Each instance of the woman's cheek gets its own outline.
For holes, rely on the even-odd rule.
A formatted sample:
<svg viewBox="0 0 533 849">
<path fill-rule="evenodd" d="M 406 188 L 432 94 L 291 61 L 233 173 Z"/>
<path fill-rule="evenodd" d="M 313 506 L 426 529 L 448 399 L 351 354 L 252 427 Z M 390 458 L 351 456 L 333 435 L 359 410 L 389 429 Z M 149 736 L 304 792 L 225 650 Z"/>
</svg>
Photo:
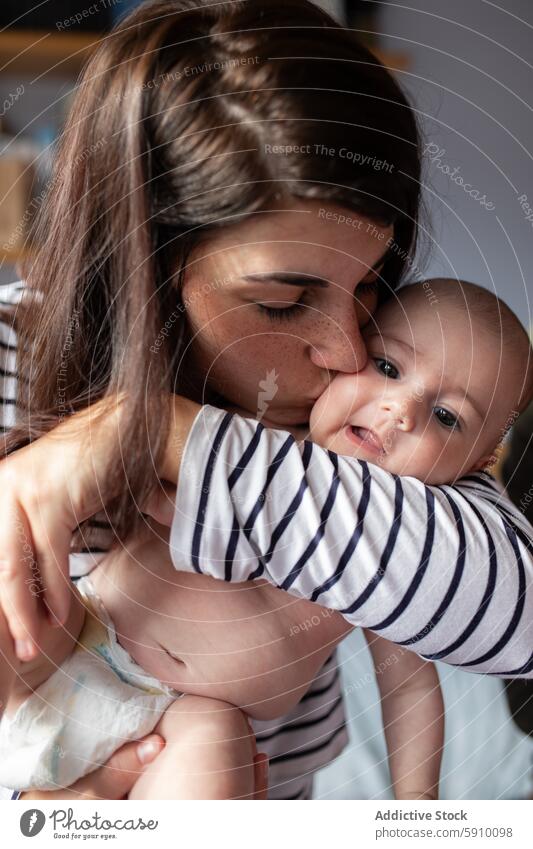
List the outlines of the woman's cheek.
<svg viewBox="0 0 533 849">
<path fill-rule="evenodd" d="M 264 332 L 258 332 L 256 326 L 247 328 L 244 322 L 239 327 L 218 327 L 205 336 L 202 342 L 203 353 L 202 358 L 206 380 L 213 388 L 235 403 L 255 412 L 260 392 L 265 392 L 280 401 L 291 389 L 298 377 L 298 358 L 303 356 L 294 343 Z"/>
</svg>

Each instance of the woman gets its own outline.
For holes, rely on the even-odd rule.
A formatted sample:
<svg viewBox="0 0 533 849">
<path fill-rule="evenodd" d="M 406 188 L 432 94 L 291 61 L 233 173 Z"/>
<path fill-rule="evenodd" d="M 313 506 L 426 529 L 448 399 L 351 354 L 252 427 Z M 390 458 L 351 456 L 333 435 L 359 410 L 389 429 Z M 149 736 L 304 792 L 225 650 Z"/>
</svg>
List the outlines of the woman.
<svg viewBox="0 0 533 849">
<path fill-rule="evenodd" d="M 142 6 L 115 31 L 89 64 L 69 119 L 58 161 L 54 189 L 41 225 L 42 248 L 24 277 L 44 297 L 31 299 L 17 315 L 17 332 L 24 345 L 5 370 L 18 369 L 31 383 L 20 382 L 20 402 L 31 409 L 8 434 L 8 450 L 21 449 L 0 466 L 0 507 L 15 519 L 0 531 L 0 549 L 4 554 L 3 605 L 14 638 L 25 645 L 38 640 L 39 599 L 24 591 L 34 564 L 25 560 L 16 527 L 28 530 L 51 617 L 62 622 L 65 612 L 64 584 L 57 577 L 56 558 L 66 576 L 72 528 L 105 505 L 117 543 L 142 522 L 138 509 L 157 491 L 159 477 L 176 483 L 180 456 L 197 410 L 194 400 L 240 405 L 272 427 L 304 427 L 311 405 L 336 371 L 357 371 L 367 356 L 359 333 L 377 305 L 397 284 L 414 248 L 419 195 L 419 145 L 414 116 L 392 77 L 346 32 L 305 0 L 252 2 L 200 8 L 194 3 L 161 2 Z M 338 677 L 333 662 L 326 667 L 284 729 L 273 728 L 258 734 L 259 747 L 269 752 L 282 797 L 309 795 L 312 772 L 340 752 L 345 740 Z M 435 527 L 444 548 L 442 570 L 455 568 L 449 557 L 457 522 L 443 510 L 435 514 Z M 374 521 L 389 533 L 390 502 L 372 505 Z M 502 541 L 500 514 L 487 502 L 484 521 Z M 427 498 L 422 485 L 410 491 L 413 510 L 423 517 Z M 76 791 L 99 794 L 102 771 Z M 81 415 L 46 434 L 63 416 L 89 407 L 91 416 Z M 152 452 L 152 474 L 138 460 Z M 391 563 L 383 587 L 393 584 L 395 563 Z M 116 793 L 121 796 L 129 786 L 122 775 Z M 427 606 L 433 610 L 431 587 L 424 587 Z M 47 486 L 35 488 L 34 468 Z M 347 522 L 359 523 L 355 506 Z M 453 635 L 448 625 L 442 650 Z M 467 608 L 475 602 L 458 592 Z M 100 543 L 89 535 L 86 546 Z"/>
</svg>

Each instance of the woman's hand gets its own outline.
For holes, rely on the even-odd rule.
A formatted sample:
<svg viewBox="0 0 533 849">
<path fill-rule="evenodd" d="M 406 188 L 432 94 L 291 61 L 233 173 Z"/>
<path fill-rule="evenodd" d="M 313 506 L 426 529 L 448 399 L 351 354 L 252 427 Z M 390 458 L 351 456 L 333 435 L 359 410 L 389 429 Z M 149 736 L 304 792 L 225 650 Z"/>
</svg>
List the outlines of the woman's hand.
<svg viewBox="0 0 533 849">
<path fill-rule="evenodd" d="M 115 752 L 106 764 L 80 779 L 68 788 L 60 789 L 56 791 L 28 791 L 21 794 L 20 799 L 25 801 L 34 800 L 67 800 L 71 799 L 88 800 L 104 799 L 113 800 L 126 798 L 144 768 L 155 759 L 164 747 L 164 740 L 158 735 L 152 734 L 140 741 L 128 743 Z M 254 759 L 255 792 L 253 798 L 257 800 L 267 799 L 268 775 L 268 756 L 260 752 Z"/>
<path fill-rule="evenodd" d="M 129 792 L 145 766 L 152 762 L 164 747 L 164 740 L 158 735 L 153 734 L 140 741 L 134 741 L 123 746 L 115 752 L 106 764 L 80 779 L 68 788 L 51 791 L 28 791 L 21 794 L 20 799 L 25 800 L 61 800 L 74 799 L 85 800 L 106 799 L 113 800 L 126 798 Z"/>
<path fill-rule="evenodd" d="M 73 531 L 80 522 L 94 514 L 115 495 L 106 484 L 106 471 L 110 461 L 120 450 L 120 424 L 123 398 L 119 396 L 113 399 L 105 398 L 83 411 L 67 418 L 43 437 L 11 454 L 0 462 L 0 599 L 17 656 L 22 661 L 31 660 L 38 653 L 39 635 L 47 607 L 52 624 L 62 624 L 67 620 L 70 603 L 68 559 Z"/>
<path fill-rule="evenodd" d="M 52 624 L 63 624 L 67 619 L 70 603 L 68 558 L 73 531 L 78 523 L 97 512 L 113 494 L 105 489 L 105 470 L 111 453 L 119 450 L 120 402 L 104 399 L 86 410 L 71 416 L 41 438 L 9 455 L 0 462 L 0 599 L 19 660 L 28 661 L 37 655 L 40 628 L 44 622 L 45 604 Z"/>
<path fill-rule="evenodd" d="M 255 792 L 253 798 L 255 800 L 267 800 L 269 763 L 268 756 L 264 753 L 258 753 L 254 759 L 254 770 Z"/>
<path fill-rule="evenodd" d="M 44 621 L 45 605 L 52 623 L 57 625 L 66 622 L 70 604 L 68 560 L 72 534 L 78 524 L 96 513 L 119 493 L 111 491 L 105 474 L 110 462 L 121 450 L 120 437 L 123 395 L 112 399 L 104 398 L 87 409 L 69 417 L 46 435 L 2 460 L 0 466 L 0 600 L 15 646 L 17 657 L 22 661 L 31 660 L 38 653 L 39 631 Z M 172 424 L 166 449 L 158 473 L 176 484 L 182 451 L 199 406 L 178 396 L 169 396 L 172 407 Z M 150 461 L 141 457 L 138 462 Z"/>
</svg>

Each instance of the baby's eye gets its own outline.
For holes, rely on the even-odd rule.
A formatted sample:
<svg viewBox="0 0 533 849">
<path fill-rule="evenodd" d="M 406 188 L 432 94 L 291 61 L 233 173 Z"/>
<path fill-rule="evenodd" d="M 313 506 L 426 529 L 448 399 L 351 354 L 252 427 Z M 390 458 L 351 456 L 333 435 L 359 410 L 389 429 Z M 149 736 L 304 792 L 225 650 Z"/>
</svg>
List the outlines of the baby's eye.
<svg viewBox="0 0 533 849">
<path fill-rule="evenodd" d="M 437 418 L 441 424 L 445 427 L 449 429 L 453 429 L 460 430 L 460 426 L 459 421 L 456 416 L 449 411 L 442 407 L 437 407 L 433 409 Z"/>
<path fill-rule="evenodd" d="M 392 379 L 396 379 L 399 377 L 399 373 L 395 366 L 391 362 L 386 359 L 382 358 L 374 358 L 374 362 L 378 370 L 387 377 Z"/>
</svg>

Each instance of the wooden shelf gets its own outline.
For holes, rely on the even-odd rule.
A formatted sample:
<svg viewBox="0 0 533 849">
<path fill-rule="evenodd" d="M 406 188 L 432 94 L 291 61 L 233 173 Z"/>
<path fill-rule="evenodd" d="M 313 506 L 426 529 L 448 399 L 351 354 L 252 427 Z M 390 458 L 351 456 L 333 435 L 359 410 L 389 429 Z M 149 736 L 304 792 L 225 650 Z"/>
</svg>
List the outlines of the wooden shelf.
<svg viewBox="0 0 533 849">
<path fill-rule="evenodd" d="M 96 48 L 105 34 L 94 33 L 90 34 L 11 29 L 0 33 L 0 73 L 17 75 L 24 74 L 37 78 L 48 75 L 73 77 L 77 75 L 91 54 Z M 408 57 L 403 53 L 382 51 L 371 48 L 372 52 L 391 70 L 405 70 L 409 63 Z M 14 250 L 7 253 L 0 252 L 0 266 L 13 265 L 28 256 L 28 251 Z"/>
<path fill-rule="evenodd" d="M 85 62 L 104 36 L 104 34 L 58 33 L 45 31 L 21 30 L 12 30 L 0 33 L 0 72 L 5 74 L 20 73 L 34 75 L 49 74 L 67 76 L 77 75 Z M 375 55 L 391 70 L 405 70 L 408 66 L 409 60 L 406 54 L 370 48 Z"/>
<path fill-rule="evenodd" d="M 7 252 L 0 252 L 0 268 L 6 266 L 12 266 L 21 261 L 31 256 L 31 251 L 27 249 L 25 250 L 21 249 L 17 249 Z"/>
<path fill-rule="evenodd" d="M 0 70 L 3 74 L 22 73 L 33 75 L 48 74 L 67 76 L 77 75 L 90 54 L 97 46 L 101 38 L 100 34 L 53 33 L 46 31 L 20 30 L 11 30 L 0 34 Z"/>
<path fill-rule="evenodd" d="M 371 52 L 391 71 L 401 70 L 405 70 L 409 67 L 410 61 L 409 56 L 404 53 L 393 51 L 384 51 L 370 47 Z"/>
</svg>

